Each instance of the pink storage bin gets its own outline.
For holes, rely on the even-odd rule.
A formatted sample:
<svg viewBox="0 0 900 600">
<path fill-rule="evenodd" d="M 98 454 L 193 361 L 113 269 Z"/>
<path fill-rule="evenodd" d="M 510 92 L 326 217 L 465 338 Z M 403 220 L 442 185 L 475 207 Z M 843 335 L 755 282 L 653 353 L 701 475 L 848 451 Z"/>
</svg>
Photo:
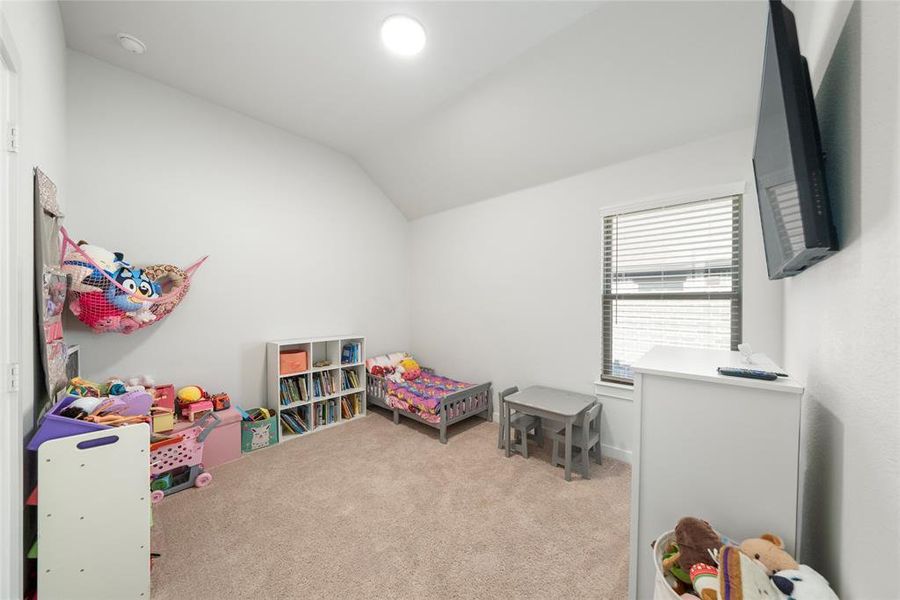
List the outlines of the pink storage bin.
<svg viewBox="0 0 900 600">
<path fill-rule="evenodd" d="M 233 407 L 216 413 L 221 422 L 207 437 L 204 443 L 203 458 L 203 466 L 208 469 L 241 458 L 241 435 L 240 426 L 241 416 Z M 186 421 L 179 421 L 170 435 L 175 435 L 196 425 Z"/>
</svg>

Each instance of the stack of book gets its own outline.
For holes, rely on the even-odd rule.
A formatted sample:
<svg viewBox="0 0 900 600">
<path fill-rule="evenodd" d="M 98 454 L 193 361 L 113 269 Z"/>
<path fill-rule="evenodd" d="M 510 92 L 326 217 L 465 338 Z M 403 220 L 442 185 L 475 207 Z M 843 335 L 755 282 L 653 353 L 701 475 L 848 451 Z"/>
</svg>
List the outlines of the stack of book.
<svg viewBox="0 0 900 600">
<path fill-rule="evenodd" d="M 335 379 L 332 372 L 313 373 L 313 393 L 315 397 L 321 397 L 331 395 L 337 392 Z"/>
<path fill-rule="evenodd" d="M 307 432 L 310 428 L 308 422 L 308 409 L 305 407 L 297 407 L 299 408 L 285 410 L 280 413 L 280 418 L 283 432 L 286 434 L 301 434 Z"/>
<path fill-rule="evenodd" d="M 361 349 L 359 343 L 349 343 L 344 345 L 342 349 L 341 362 L 343 364 L 351 364 L 361 362 Z"/>
<path fill-rule="evenodd" d="M 342 370 L 342 389 L 345 390 L 355 389 L 360 387 L 359 378 L 355 370 L 351 369 Z"/>
<path fill-rule="evenodd" d="M 349 396 L 341 398 L 341 405 L 342 419 L 346 420 L 350 419 L 359 414 L 358 408 L 359 406 L 358 400 L 354 403 L 354 396 Z"/>
<path fill-rule="evenodd" d="M 338 404 L 338 399 L 332 399 L 325 402 L 319 403 L 315 405 L 314 420 L 316 428 L 331 424 L 335 422 L 337 418 Z"/>
<path fill-rule="evenodd" d="M 282 405 L 288 405 L 299 402 L 308 402 L 308 395 L 305 376 L 298 376 L 291 378 L 283 378 L 280 382 L 280 400 Z"/>
<path fill-rule="evenodd" d="M 342 415 L 344 419 L 348 419 L 360 414 L 361 404 L 361 394 L 352 394 L 341 398 L 342 410 Z"/>
</svg>

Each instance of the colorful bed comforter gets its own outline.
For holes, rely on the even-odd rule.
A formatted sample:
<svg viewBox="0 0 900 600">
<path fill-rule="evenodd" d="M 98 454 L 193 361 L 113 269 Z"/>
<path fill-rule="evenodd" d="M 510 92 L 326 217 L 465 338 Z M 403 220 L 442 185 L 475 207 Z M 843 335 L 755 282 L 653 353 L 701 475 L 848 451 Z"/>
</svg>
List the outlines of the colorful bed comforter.
<svg viewBox="0 0 900 600">
<path fill-rule="evenodd" d="M 441 403 L 445 397 L 453 393 L 472 386 L 472 384 L 461 382 L 433 374 L 423 372 L 418 378 L 412 381 L 406 381 L 400 382 L 388 381 L 388 404 L 395 408 L 416 414 L 430 423 L 439 423 Z"/>
</svg>

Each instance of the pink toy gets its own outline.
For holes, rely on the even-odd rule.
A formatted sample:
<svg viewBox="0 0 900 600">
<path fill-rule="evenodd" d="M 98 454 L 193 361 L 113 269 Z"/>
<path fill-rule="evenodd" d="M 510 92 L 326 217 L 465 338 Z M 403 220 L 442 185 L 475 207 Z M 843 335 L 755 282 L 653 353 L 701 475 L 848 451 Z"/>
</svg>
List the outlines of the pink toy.
<svg viewBox="0 0 900 600">
<path fill-rule="evenodd" d="M 165 496 L 193 486 L 204 487 L 211 482 L 212 475 L 204 470 L 202 463 L 205 438 L 221 422 L 211 410 L 192 428 L 182 431 L 178 437 L 152 445 L 150 457 L 151 475 L 151 502 L 159 503 Z"/>
<path fill-rule="evenodd" d="M 203 462 L 205 467 L 212 468 L 241 458 L 241 414 L 233 407 L 214 414 L 222 421 L 209 435 L 204 442 Z M 173 435 L 178 435 L 195 425 L 186 421 L 180 421 L 174 425 Z"/>
<path fill-rule="evenodd" d="M 188 421 L 193 422 L 196 416 L 201 416 L 207 412 L 212 412 L 214 407 L 212 401 L 207 400 L 197 402 L 193 402 L 182 406 L 182 415 L 187 417 Z"/>
<path fill-rule="evenodd" d="M 171 384 L 157 385 L 155 389 L 156 401 L 156 405 L 170 410 L 174 411 L 175 407 L 175 392 L 174 385 Z"/>
</svg>

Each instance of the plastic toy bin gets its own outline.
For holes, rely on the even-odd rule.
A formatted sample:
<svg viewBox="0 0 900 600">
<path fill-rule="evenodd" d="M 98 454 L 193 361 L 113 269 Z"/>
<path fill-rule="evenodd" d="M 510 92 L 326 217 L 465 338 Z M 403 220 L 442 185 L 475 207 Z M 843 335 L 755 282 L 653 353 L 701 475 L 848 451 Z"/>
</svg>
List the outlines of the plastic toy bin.
<svg viewBox="0 0 900 600">
<path fill-rule="evenodd" d="M 78 398 L 77 396 L 68 396 L 61 401 L 47 414 L 43 418 L 36 433 L 27 446 L 28 451 L 36 451 L 41 444 L 49 440 L 111 428 L 108 426 L 61 416 L 62 411 Z"/>
</svg>

